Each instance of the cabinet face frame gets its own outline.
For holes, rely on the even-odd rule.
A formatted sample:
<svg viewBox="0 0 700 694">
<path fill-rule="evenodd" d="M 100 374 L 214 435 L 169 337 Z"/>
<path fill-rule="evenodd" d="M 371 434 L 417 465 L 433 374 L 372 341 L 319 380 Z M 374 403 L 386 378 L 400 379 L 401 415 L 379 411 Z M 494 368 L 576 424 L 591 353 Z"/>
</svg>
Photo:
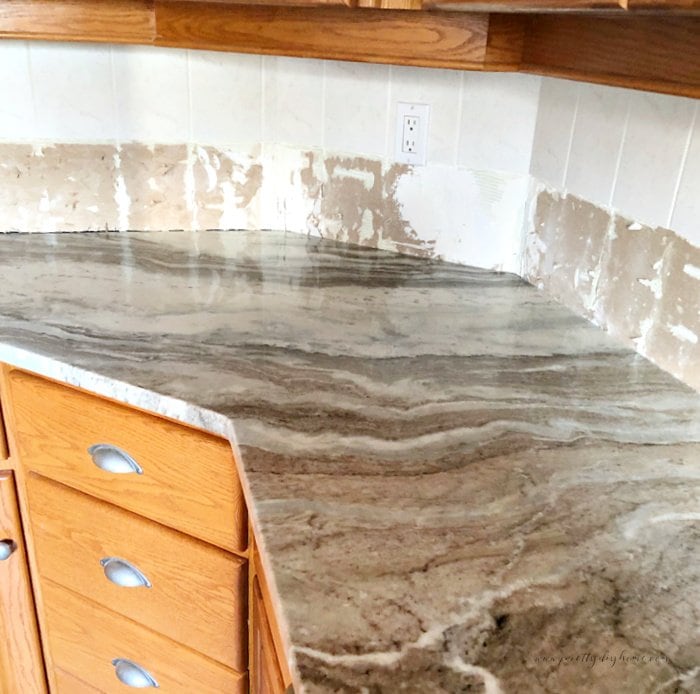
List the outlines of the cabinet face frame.
<svg viewBox="0 0 700 694">
<path fill-rule="evenodd" d="M 252 648 L 250 657 L 252 678 L 251 679 L 251 694 L 284 694 L 285 686 L 281 667 L 278 660 L 270 624 L 267 614 L 258 577 L 255 577 L 252 587 L 252 613 L 251 638 Z"/>
<path fill-rule="evenodd" d="M 8 440 L 4 421 L 4 417 L 2 404 L 2 400 L 0 397 L 0 462 L 9 459 L 9 451 Z"/>
<path fill-rule="evenodd" d="M 37 638 L 40 644 L 40 652 L 43 656 L 43 676 L 48 685 L 48 689 L 38 690 L 43 694 L 47 691 L 53 692 L 58 690 L 54 674 L 54 668 L 50 652 L 43 636 L 46 632 L 44 605 L 38 579 L 39 574 L 36 562 L 36 551 L 30 525 L 25 521 L 24 526 L 24 539 L 26 555 L 26 561 L 28 565 L 35 612 L 35 621 L 38 625 L 38 631 Z M 17 450 L 13 436 L 14 426 L 14 414 L 8 386 L 9 373 L 13 368 L 0 361 L 0 400 L 3 406 L 8 448 L 11 454 L 5 465 L 14 471 L 17 501 L 21 519 L 28 520 L 28 504 L 24 479 L 24 472 L 15 454 Z M 0 694 L 6 693 L 0 690 Z"/>
<path fill-rule="evenodd" d="M 46 680 L 26 552 L 13 472 L 9 470 L 0 470 L 0 540 L 12 540 L 15 549 L 8 558 L 0 562 L 0 693 L 5 694 L 46 694 Z"/>
<path fill-rule="evenodd" d="M 278 620 L 275 611 L 267 580 L 263 568 L 257 544 L 252 540 L 250 549 L 249 570 L 249 679 L 252 694 L 294 694 L 293 681 Z M 273 688 L 261 688 L 263 682 L 277 682 Z M 259 659 L 261 641 L 267 658 Z M 254 533 L 251 525 L 250 537 L 254 539 Z M 270 672 L 259 672 L 259 670 L 270 670 Z"/>
</svg>

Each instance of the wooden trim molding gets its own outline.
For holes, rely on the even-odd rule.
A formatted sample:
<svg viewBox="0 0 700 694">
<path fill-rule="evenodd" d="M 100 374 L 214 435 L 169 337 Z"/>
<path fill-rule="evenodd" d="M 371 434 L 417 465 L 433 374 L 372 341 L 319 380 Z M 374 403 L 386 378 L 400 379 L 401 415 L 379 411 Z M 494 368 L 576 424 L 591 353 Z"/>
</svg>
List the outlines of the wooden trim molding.
<svg viewBox="0 0 700 694">
<path fill-rule="evenodd" d="M 423 0 L 423 9 L 459 11 L 504 12 L 525 12 L 529 13 L 552 12 L 595 11 L 610 10 L 617 11 L 625 9 L 625 0 Z"/>
<path fill-rule="evenodd" d="M 0 5 L 0 38 L 43 39 L 65 41 L 126 43 L 152 43 L 155 32 L 153 0 L 101 0 L 97 2 L 90 0 L 1 0 Z"/>
<path fill-rule="evenodd" d="M 664 17 L 643 15 L 606 18 L 583 16 L 556 16 L 539 15 L 529 18 L 526 31 L 521 71 L 700 98 L 700 17 Z"/>
<path fill-rule="evenodd" d="M 4 0 L 0 1 L 0 38 L 12 38 L 127 43 L 457 69 L 520 71 L 687 96 L 700 97 L 700 0 L 484 0 L 478 3 L 465 0 L 217 0 Z"/>
<path fill-rule="evenodd" d="M 497 42 L 494 49 L 489 50 L 490 18 L 488 14 L 461 14 L 382 11 L 342 8 L 330 8 L 322 10 L 265 6 L 228 5 L 220 3 L 198 4 L 196 12 L 189 1 L 156 0 L 157 45 L 282 55 L 310 58 L 327 58 L 367 62 L 480 70 L 503 64 L 512 65 L 519 63 L 519 47 L 509 46 L 507 41 Z"/>
<path fill-rule="evenodd" d="M 257 581 L 261 593 L 263 605 L 270 628 L 276 654 L 285 688 L 293 683 L 292 677 L 282 638 L 280 626 L 277 618 L 273 599 L 270 592 L 267 580 L 258 549 L 257 544 L 253 543 L 253 550 L 250 557 L 249 580 L 249 609 L 251 613 L 251 621 L 255 620 L 254 609 L 255 600 L 254 591 L 254 586 Z M 251 628 L 249 636 L 249 651 L 253 654 L 253 631 Z M 255 677 L 255 673 L 251 673 L 251 679 Z M 251 527 L 251 537 L 254 535 Z"/>
</svg>

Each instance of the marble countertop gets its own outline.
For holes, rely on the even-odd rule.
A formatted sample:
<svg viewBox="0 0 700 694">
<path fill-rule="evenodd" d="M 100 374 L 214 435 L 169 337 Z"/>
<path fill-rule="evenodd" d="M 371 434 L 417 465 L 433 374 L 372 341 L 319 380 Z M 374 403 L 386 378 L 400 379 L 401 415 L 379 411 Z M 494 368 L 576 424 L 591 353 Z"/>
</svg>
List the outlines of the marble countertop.
<svg viewBox="0 0 700 694">
<path fill-rule="evenodd" d="M 243 475 L 277 593 L 299 692 L 390 693 L 665 693 L 700 691 L 700 502 L 700 396 L 515 277 L 278 233 L 172 233 L 5 235 L 0 239 L 0 360 L 229 436 L 241 455 Z"/>
</svg>

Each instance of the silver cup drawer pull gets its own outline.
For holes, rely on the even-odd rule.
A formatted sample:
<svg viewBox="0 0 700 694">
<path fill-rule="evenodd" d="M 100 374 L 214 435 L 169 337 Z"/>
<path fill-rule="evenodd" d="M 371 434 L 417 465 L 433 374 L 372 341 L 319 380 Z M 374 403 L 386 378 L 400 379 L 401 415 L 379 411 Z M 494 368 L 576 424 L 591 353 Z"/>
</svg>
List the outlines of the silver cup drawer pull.
<svg viewBox="0 0 700 694">
<path fill-rule="evenodd" d="M 107 472 L 119 474 L 128 474 L 130 473 L 143 474 L 143 469 L 129 454 L 117 447 L 109 444 L 96 444 L 89 447 L 88 451 L 95 465 L 99 468 Z"/>
<path fill-rule="evenodd" d="M 134 662 L 126 659 L 119 658 L 112 660 L 117 678 L 124 684 L 130 687 L 137 688 L 159 688 L 158 683 L 147 670 Z"/>
<path fill-rule="evenodd" d="M 151 588 L 152 584 L 149 580 L 139 569 L 129 562 L 123 559 L 116 557 L 105 557 L 99 561 L 107 579 L 114 584 L 121 587 L 142 587 Z"/>
<path fill-rule="evenodd" d="M 13 540 L 9 539 L 5 539 L 0 541 L 0 561 L 4 561 L 8 559 L 14 551 L 16 549 L 16 545 Z"/>
</svg>

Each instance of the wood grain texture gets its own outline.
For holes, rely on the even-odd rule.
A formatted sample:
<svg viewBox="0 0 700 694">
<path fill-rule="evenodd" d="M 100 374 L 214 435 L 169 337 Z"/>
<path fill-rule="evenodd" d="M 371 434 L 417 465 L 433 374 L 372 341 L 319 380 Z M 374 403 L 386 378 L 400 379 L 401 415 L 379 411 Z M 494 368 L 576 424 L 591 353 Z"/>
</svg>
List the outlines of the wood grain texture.
<svg viewBox="0 0 700 694">
<path fill-rule="evenodd" d="M 168 2 L 156 0 L 157 45 L 182 46 L 207 49 L 372 62 L 477 69 L 486 67 L 488 16 L 484 14 L 441 14 L 332 8 L 324 10 L 223 5 L 214 3 L 198 5 L 195 10 L 189 2 Z"/>
<path fill-rule="evenodd" d="M 312 7 L 321 8 L 331 6 L 355 7 L 360 0 L 217 0 L 218 4 L 239 5 L 261 5 L 287 7 Z M 213 0 L 181 0 L 195 5 L 200 4 L 209 4 Z M 162 0 L 168 2 L 172 0 Z"/>
<path fill-rule="evenodd" d="M 686 12 L 695 12 L 700 11 L 700 0 L 626 0 L 628 9 L 632 11 L 637 10 L 653 10 L 659 12 L 667 12 L 671 11 Z"/>
<path fill-rule="evenodd" d="M 0 540 L 8 539 L 14 541 L 15 549 L 8 559 L 0 562 L 0 694 L 43 694 L 47 691 L 37 624 L 22 528 L 13 475 L 11 471 L 0 471 Z"/>
<path fill-rule="evenodd" d="M 17 38 L 126 43 L 152 43 L 155 31 L 152 0 L 109 0 L 97 2 L 90 0 L 4 0 L 0 4 L 0 37 Z"/>
<path fill-rule="evenodd" d="M 23 467 L 228 550 L 243 552 L 247 549 L 247 525 L 245 504 L 230 445 L 227 441 L 46 380 L 13 370 L 8 378 L 13 405 L 18 457 Z M 128 453 L 140 463 L 144 471 L 142 475 L 106 473 L 94 465 L 86 449 L 96 442 L 115 445 Z"/>
<path fill-rule="evenodd" d="M 624 0 L 473 0 L 423 0 L 423 9 L 459 11 L 514 12 L 554 12 L 614 10 L 621 10 L 624 6 Z"/>
<path fill-rule="evenodd" d="M 252 578 L 250 582 L 251 592 L 249 599 L 251 603 L 251 623 L 255 629 L 254 607 L 256 586 L 260 593 L 262 602 L 257 609 L 264 611 L 264 617 L 269 629 L 274 649 L 275 658 L 284 686 L 290 685 L 292 681 L 292 676 L 285 650 L 280 624 L 277 618 L 275 603 L 270 592 L 270 587 L 265 572 L 257 543 L 256 542 L 250 558 Z M 251 633 L 251 649 L 256 648 L 255 643 L 256 638 L 255 634 Z M 251 663 L 256 660 L 252 649 Z"/>
<path fill-rule="evenodd" d="M 163 46 L 458 69 L 522 71 L 689 96 L 697 96 L 699 0 L 409 0 L 164 0 L 6 0 L 0 4 L 0 37 L 151 44 Z M 514 18 L 532 25 L 526 41 L 527 57 L 521 61 L 524 28 Z M 507 22 L 500 13 L 512 14 Z"/>
<path fill-rule="evenodd" d="M 94 601 L 239 671 L 247 670 L 246 616 L 247 604 L 247 574 L 245 561 L 219 549 L 38 476 L 31 473 L 27 479 L 30 517 L 36 546 L 38 567 L 41 575 Z M 107 580 L 99 563 L 101 558 L 111 556 L 126 559 L 140 569 L 152 583 L 152 588 L 121 588 Z"/>
<path fill-rule="evenodd" d="M 526 25 L 526 18 L 521 15 L 513 14 L 490 14 L 488 19 L 489 25 L 485 58 L 485 64 L 491 71 L 518 71 L 522 60 Z"/>
<path fill-rule="evenodd" d="M 251 694 L 284 694 L 285 685 L 281 669 L 277 657 L 272 632 L 263 598 L 258 575 L 253 580 L 252 596 L 253 606 L 252 637 L 253 649 L 251 658 L 253 662 L 252 671 Z"/>
<path fill-rule="evenodd" d="M 526 32 L 522 67 L 524 71 L 695 97 L 700 96 L 700 17 L 687 17 L 626 16 L 619 18 L 588 17 L 584 16 L 556 17 L 541 15 L 530 19 Z"/>
<path fill-rule="evenodd" d="M 47 614 L 49 646 L 59 669 L 102 692 L 116 692 L 125 689 L 117 680 L 112 663 L 113 658 L 124 658 L 134 661 L 149 671 L 159 684 L 161 691 L 176 694 L 219 694 L 223 693 L 242 694 L 246 691 L 247 677 L 232 670 L 148 629 L 110 611 L 46 579 L 43 583 Z M 57 688 L 59 694 L 73 694 L 73 690 Z"/>
<path fill-rule="evenodd" d="M 2 401 L 0 399 L 0 461 L 6 461 L 9 457 L 9 452 L 8 443 L 5 425 L 2 405 Z"/>
<path fill-rule="evenodd" d="M 68 692 L 71 694 L 103 694 L 100 690 L 95 687 L 84 682 L 75 676 L 56 667 L 54 674 L 56 683 L 55 691 L 60 692 Z"/>
<path fill-rule="evenodd" d="M 385 9 L 408 10 L 422 10 L 423 0 L 356 0 L 356 5 L 354 6 L 365 8 Z"/>
<path fill-rule="evenodd" d="M 260 647 L 260 630 L 269 632 L 272 647 L 264 646 L 266 651 L 272 650 L 276 664 L 274 669 L 279 671 L 281 680 L 285 687 L 292 683 L 292 677 L 285 649 L 279 622 L 276 613 L 275 602 L 272 598 L 257 543 L 251 553 L 251 567 L 252 575 L 250 583 L 251 591 L 249 598 L 251 602 L 251 632 L 250 637 L 251 659 L 251 666 L 254 671 L 263 664 L 256 652 Z M 260 617 L 266 625 L 258 627 L 257 622 Z M 265 636 L 263 640 L 267 640 L 269 636 Z"/>
<path fill-rule="evenodd" d="M 21 518 L 29 519 L 24 471 L 16 457 L 15 421 L 9 385 L 9 375 L 13 369 L 7 365 L 0 362 L 0 394 L 5 410 L 5 422 L 10 458 L 5 462 L 14 472 L 16 487 L 16 491 Z M 49 691 L 54 692 L 56 688 L 55 670 L 48 646 L 43 636 L 46 630 L 43 598 L 38 580 L 33 580 L 31 585 L 33 596 L 36 618 L 39 628 L 44 669 Z M 39 573 L 36 563 L 36 552 L 30 522 L 23 525 L 26 555 L 31 577 L 38 577 Z"/>
</svg>

